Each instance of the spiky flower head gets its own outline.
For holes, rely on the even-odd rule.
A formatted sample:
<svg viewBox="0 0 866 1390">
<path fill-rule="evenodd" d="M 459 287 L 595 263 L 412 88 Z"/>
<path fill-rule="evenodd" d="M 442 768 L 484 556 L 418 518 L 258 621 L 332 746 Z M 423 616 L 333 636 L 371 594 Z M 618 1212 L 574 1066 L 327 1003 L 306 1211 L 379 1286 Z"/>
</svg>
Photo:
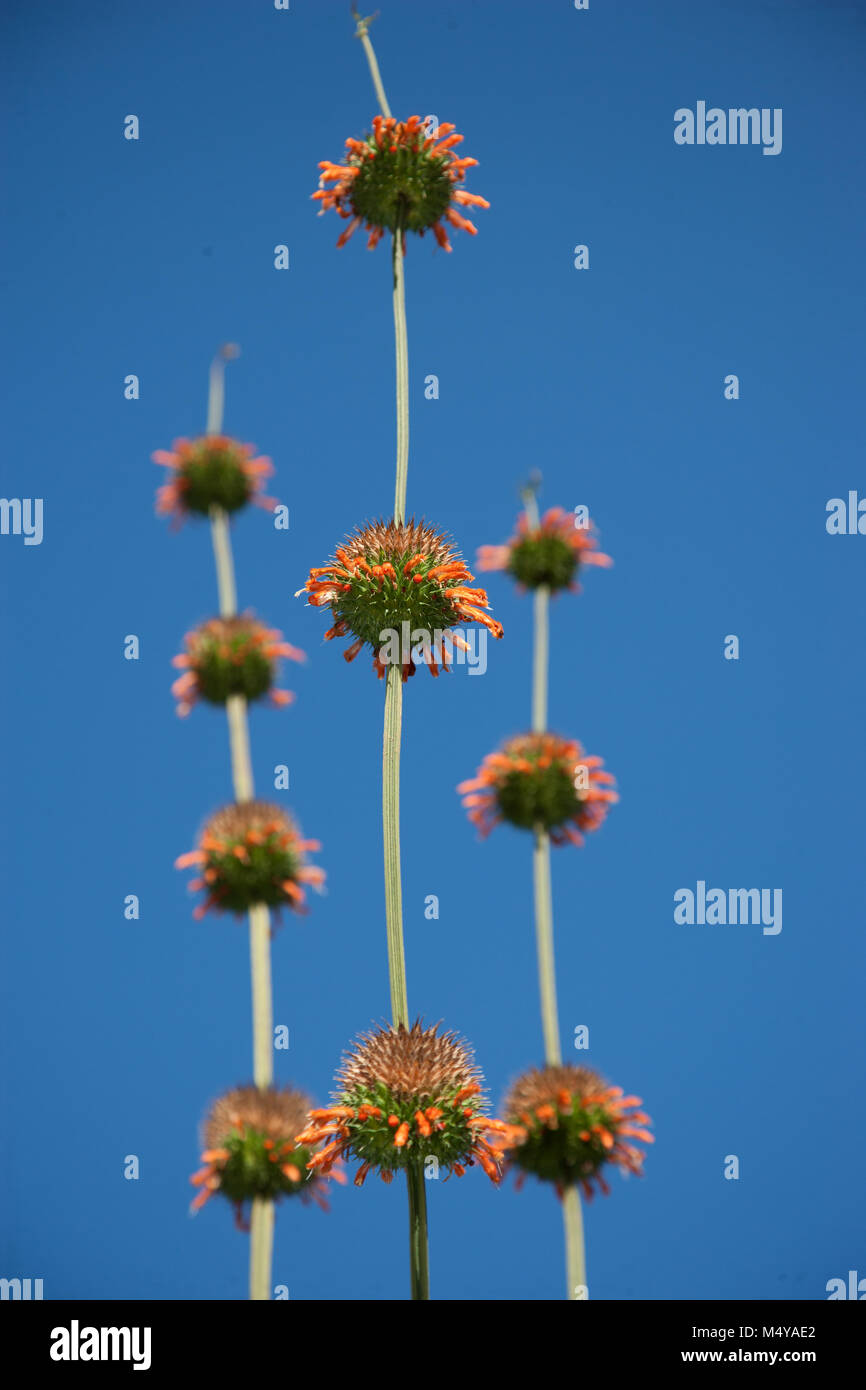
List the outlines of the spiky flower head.
<svg viewBox="0 0 866 1390">
<path fill-rule="evenodd" d="M 195 1212 L 217 1192 L 234 1205 L 239 1218 L 245 1204 L 256 1198 L 271 1200 L 298 1196 L 305 1202 L 312 1199 L 327 1210 L 323 1195 L 325 1175 L 307 1168 L 314 1150 L 295 1141 L 311 1103 L 304 1093 L 291 1087 L 260 1089 L 251 1084 L 233 1088 L 213 1102 L 202 1126 L 202 1168 L 191 1177 L 192 1184 L 200 1189 L 191 1206 Z M 339 1170 L 332 1175 L 339 1181 L 346 1180 Z"/>
<path fill-rule="evenodd" d="M 553 843 L 583 845 L 583 832 L 597 830 L 606 817 L 609 806 L 618 801 L 613 775 L 603 770 L 603 759 L 585 754 L 578 740 L 566 740 L 553 733 L 526 733 L 507 740 L 500 750 L 486 756 L 476 776 L 458 785 L 470 818 L 484 838 L 502 820 L 527 831 L 539 827 L 548 832 Z"/>
<path fill-rule="evenodd" d="M 177 858 L 175 866 L 180 869 L 196 865 L 202 873 L 188 885 L 191 891 L 205 890 L 206 899 L 195 908 L 194 916 L 199 919 L 209 910 L 228 911 L 239 915 L 260 904 L 275 908 L 288 907 L 298 911 L 304 911 L 304 884 L 322 885 L 325 875 L 322 869 L 305 863 L 305 853 L 321 850 L 320 842 L 301 839 L 299 830 L 287 814 L 277 806 L 260 800 L 230 804 L 220 809 L 209 819 L 200 835 L 198 848 Z"/>
<path fill-rule="evenodd" d="M 267 694 L 274 705 L 284 706 L 294 699 L 293 693 L 275 688 L 278 658 L 305 661 L 303 652 L 283 641 L 281 632 L 267 627 L 249 614 L 227 618 L 218 617 L 208 620 L 184 636 L 185 652 L 174 657 L 172 664 L 184 672 L 172 685 L 172 692 L 178 701 L 177 714 L 186 716 L 199 698 L 216 705 L 224 705 L 230 696 L 242 696 L 252 702 Z"/>
<path fill-rule="evenodd" d="M 336 622 L 325 635 L 326 640 L 351 634 L 355 639 L 343 654 L 351 662 L 366 644 L 373 650 L 373 668 L 382 679 L 389 664 L 401 664 L 403 681 L 416 670 L 411 650 L 416 649 L 434 677 L 441 666 L 448 671 L 454 648 L 469 650 L 467 641 L 453 629 L 461 622 L 479 622 L 498 639 L 503 635 L 502 625 L 482 610 L 489 607 L 486 591 L 471 586 L 473 577 L 447 537 L 422 521 L 378 521 L 356 530 L 335 552 L 335 559 L 324 567 L 312 569 L 303 590 L 312 606 L 330 606 Z"/>
<path fill-rule="evenodd" d="M 347 139 L 345 162 L 320 161 L 319 189 L 311 196 L 321 203 L 320 215 L 332 208 L 349 224 L 337 241 L 338 248 L 344 245 L 363 222 L 369 232 L 368 248 L 375 247 L 386 230 L 402 233 L 404 247 L 407 230 L 422 235 L 431 228 L 438 243 L 446 252 L 452 250 L 442 220 L 475 236 L 477 229 L 457 208 L 465 206 L 490 207 L 485 199 L 464 189 L 465 171 L 479 162 L 471 157 L 457 158 L 453 148 L 464 140 L 449 122 L 430 130 L 416 115 L 403 122 L 377 115 L 372 120 L 373 131 L 362 139 Z"/>
<path fill-rule="evenodd" d="M 594 1195 L 594 1182 L 607 1196 L 609 1189 L 602 1170 L 609 1164 L 640 1177 L 645 1154 L 628 1140 L 635 1138 L 650 1144 L 655 1138 L 644 1126 L 651 1123 L 638 1097 L 624 1095 L 622 1088 L 611 1086 L 591 1069 L 570 1064 L 530 1069 L 513 1083 L 504 1105 L 505 1118 L 511 1127 L 511 1135 L 498 1145 L 521 1172 L 554 1184 L 560 1196 L 567 1186 L 578 1183 L 589 1200 Z"/>
<path fill-rule="evenodd" d="M 510 574 L 523 589 L 535 589 L 543 586 L 554 592 L 567 588 L 573 592 L 578 592 L 577 576 L 581 567 L 588 565 L 608 567 L 613 563 L 610 557 L 598 550 L 594 524 L 587 518 L 585 525 L 579 527 L 575 516 L 558 507 L 549 510 L 535 526 L 525 511 L 519 516 L 515 533 L 505 545 L 486 545 L 479 548 L 476 563 L 480 571 L 503 570 Z"/>
<path fill-rule="evenodd" d="M 175 440 L 171 451 L 159 450 L 152 454 L 153 462 L 172 470 L 171 480 L 157 491 L 157 514 L 170 515 L 180 524 L 189 514 L 208 515 L 213 506 L 231 514 L 250 502 L 272 511 L 277 502 L 262 494 L 265 479 L 273 474 L 272 462 L 264 456 L 255 457 L 255 446 L 241 443 L 225 436 L 208 435 L 191 440 L 184 438 Z"/>
<path fill-rule="evenodd" d="M 308 1126 L 299 1136 L 299 1142 L 326 1144 L 310 1161 L 311 1169 L 326 1172 L 342 1156 L 362 1162 L 354 1183 L 361 1185 L 372 1167 L 388 1183 L 395 1172 L 415 1163 L 421 1168 L 432 1159 L 449 1174 L 463 1175 L 466 1167 L 478 1163 L 495 1183 L 501 1175 L 497 1154 L 485 1136 L 490 1133 L 506 1139 L 512 1136 L 508 1126 L 486 1115 L 481 1086 L 482 1079 L 468 1044 L 452 1032 L 438 1033 L 438 1024 L 426 1029 L 419 1019 L 410 1027 L 378 1027 L 359 1037 L 343 1059 L 337 1074 L 333 1105 L 310 1113 Z"/>
</svg>

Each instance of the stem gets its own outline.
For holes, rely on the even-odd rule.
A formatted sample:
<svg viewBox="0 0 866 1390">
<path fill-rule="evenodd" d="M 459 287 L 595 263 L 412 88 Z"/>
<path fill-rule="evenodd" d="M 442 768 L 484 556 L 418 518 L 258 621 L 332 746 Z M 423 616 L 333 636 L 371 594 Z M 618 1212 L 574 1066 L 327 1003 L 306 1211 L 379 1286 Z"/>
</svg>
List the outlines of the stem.
<svg viewBox="0 0 866 1390">
<path fill-rule="evenodd" d="M 391 663 L 387 672 L 383 742 L 383 822 L 386 928 L 392 1015 L 394 1027 L 409 1026 L 402 916 L 399 801 L 401 724 L 402 720 L 402 671 L 400 666 Z"/>
<path fill-rule="evenodd" d="M 560 1066 L 562 1062 L 556 988 L 549 834 L 539 824 L 535 829 L 533 869 L 538 967 L 545 1058 L 547 1066 Z M 534 592 L 534 628 L 532 694 L 532 732 L 544 733 L 547 726 L 549 669 L 549 588 L 540 585 Z M 567 1299 L 586 1298 L 586 1267 L 581 1203 L 577 1187 L 571 1184 L 563 1193 L 562 1208 L 566 1254 Z M 530 525 L 534 528 L 540 524 L 535 487 L 530 487 L 523 494 Z"/>
<path fill-rule="evenodd" d="M 368 26 L 376 16 L 361 17 L 353 4 L 351 12 L 356 21 L 356 37 L 360 38 L 368 63 L 376 95 L 383 115 L 387 118 L 391 118 L 391 112 L 387 101 L 376 56 L 371 42 L 368 35 Z"/>
<path fill-rule="evenodd" d="M 569 1300 L 583 1300 L 587 1298 L 586 1272 L 583 1227 L 581 1205 L 577 1187 L 573 1185 L 566 1188 L 562 1199 L 563 1217 L 565 1233 L 566 1256 L 567 1294 Z"/>
<path fill-rule="evenodd" d="M 383 740 L 383 826 L 386 928 L 393 1027 L 409 1026 L 403 930 L 400 849 L 399 796 L 402 717 L 402 665 L 390 665 L 387 672 Z M 399 220 L 392 236 L 393 310 L 395 331 L 396 439 L 397 444 L 394 519 L 398 524 L 405 520 L 409 445 L 409 370 L 403 244 L 403 229 Z M 409 1209 L 411 1299 L 429 1300 L 428 1245 L 425 1180 L 422 1169 L 412 1163 L 406 1168 Z M 353 5 L 352 12 L 356 20 L 356 34 L 361 40 L 382 114 L 388 119 L 391 115 L 368 30 L 372 17 L 362 18 Z"/>
<path fill-rule="evenodd" d="M 543 733 L 547 728 L 549 641 L 548 625 L 549 605 L 549 589 L 545 586 L 539 586 L 534 592 L 534 649 L 532 703 L 532 732 Z"/>
<path fill-rule="evenodd" d="M 257 904 L 249 909 L 249 919 L 253 1033 L 253 1073 L 256 1086 L 264 1090 L 273 1083 L 273 1016 L 270 948 L 270 912 L 265 904 Z M 253 1199 L 250 1229 L 250 1300 L 270 1300 L 274 1220 L 274 1204 L 270 1201 Z M 237 802 L 251 801 L 255 795 L 248 726 L 248 705 L 244 696 L 228 697 L 226 704 L 234 794 Z M 222 508 L 212 507 L 210 513 L 211 531 L 221 618 L 234 617 L 237 612 L 237 595 L 228 516 Z M 220 434 L 223 425 L 225 363 L 238 355 L 238 349 L 227 343 L 215 356 L 210 368 L 207 425 L 208 435 Z"/>
<path fill-rule="evenodd" d="M 408 470 L 409 442 L 409 372 L 407 327 L 405 303 L 405 278 L 402 228 L 399 224 L 392 237 L 393 283 L 393 307 L 395 334 L 397 439 L 397 451 L 394 517 L 396 522 L 402 522 L 405 516 Z"/>
<path fill-rule="evenodd" d="M 226 702 L 226 710 L 229 730 L 233 783 L 236 800 L 240 802 L 251 801 L 254 796 L 254 788 L 249 741 L 246 698 L 241 695 L 231 695 Z"/>
<path fill-rule="evenodd" d="M 271 1276 L 274 1224 L 274 1202 L 256 1197 L 252 1204 L 250 1224 L 250 1301 L 269 1301 L 271 1297 Z"/>
<path fill-rule="evenodd" d="M 237 596 L 228 517 L 222 508 L 214 506 L 210 509 L 211 532 L 218 587 L 220 616 L 225 617 L 234 617 L 237 612 Z"/>
<path fill-rule="evenodd" d="M 399 221 L 392 235 L 393 303 L 395 338 L 397 429 L 397 454 L 394 517 L 395 521 L 402 522 L 405 516 L 409 444 L 409 371 L 407 327 L 405 305 L 405 281 L 403 244 L 404 230 Z M 390 118 L 391 112 L 384 89 L 377 60 L 368 32 L 369 26 L 375 16 L 361 17 L 353 4 L 352 13 L 356 21 L 356 37 L 360 38 L 367 59 L 374 88 L 383 116 Z"/>
<path fill-rule="evenodd" d="M 423 1166 L 419 1163 L 410 1163 L 406 1169 L 409 1200 L 409 1227 L 411 1294 L 413 1300 L 429 1300 L 429 1272 L 426 1192 Z"/>
<path fill-rule="evenodd" d="M 533 865 L 538 966 L 545 1059 L 548 1066 L 561 1066 L 560 1036 L 557 1003 L 554 951 L 549 835 L 540 825 L 535 830 Z"/>
<path fill-rule="evenodd" d="M 270 945 L 271 935 L 270 915 L 266 904 L 256 904 L 249 909 L 253 1028 L 254 1077 L 256 1086 L 264 1090 L 273 1084 L 273 1020 Z"/>
</svg>

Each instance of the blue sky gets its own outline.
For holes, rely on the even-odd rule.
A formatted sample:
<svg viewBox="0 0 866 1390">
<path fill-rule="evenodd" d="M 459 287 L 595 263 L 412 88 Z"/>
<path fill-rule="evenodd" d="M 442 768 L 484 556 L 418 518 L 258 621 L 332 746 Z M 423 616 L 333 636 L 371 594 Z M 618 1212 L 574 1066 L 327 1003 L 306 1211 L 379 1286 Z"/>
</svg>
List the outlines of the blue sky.
<svg viewBox="0 0 866 1390">
<path fill-rule="evenodd" d="M 585 1215 L 592 1298 L 824 1298 L 827 1279 L 864 1269 L 862 1051 L 864 537 L 827 535 L 826 502 L 866 485 L 862 459 L 863 10 L 840 3 L 565 3 L 389 3 L 373 32 L 392 109 L 454 121 L 479 164 L 468 184 L 493 204 L 449 256 L 416 239 L 407 259 L 412 431 L 408 508 L 452 532 L 466 555 L 509 536 L 526 474 L 544 472 L 543 505 L 589 505 L 614 564 L 552 609 L 551 725 L 606 759 L 622 799 L 587 847 L 553 855 L 562 1040 L 587 1024 L 591 1050 L 572 1055 L 644 1098 L 658 1134 L 642 1180 L 621 1181 Z M 208 529 L 192 524 L 176 535 L 154 517 L 152 450 L 203 429 L 208 361 L 223 340 L 242 345 L 228 376 L 226 429 L 272 456 L 289 532 L 254 510 L 233 527 L 240 597 L 309 654 L 285 681 L 299 696 L 289 711 L 254 710 L 250 724 L 258 790 L 287 762 L 291 791 L 275 793 L 322 844 L 329 891 L 274 939 L 275 1018 L 291 1030 L 276 1072 L 324 1100 L 343 1047 L 388 1009 L 379 815 L 382 690 L 363 659 L 347 668 L 319 615 L 291 596 L 351 526 L 388 511 L 393 493 L 393 351 L 387 247 L 335 249 L 337 218 L 315 218 L 316 165 L 368 127 L 376 106 L 344 3 L 91 3 L 82 7 L 9 6 L 4 25 L 7 189 L 4 497 L 44 499 L 43 543 L 2 535 L 5 916 L 3 1274 L 43 1278 L 46 1298 L 244 1298 L 247 1249 L 225 1205 L 187 1216 L 199 1121 L 209 1100 L 251 1073 L 247 936 L 231 918 L 196 923 L 175 859 L 230 790 L 225 720 L 208 707 L 179 722 L 168 690 L 182 634 L 217 606 Z M 410 1009 L 470 1037 L 496 1103 L 517 1072 L 541 1059 L 528 842 L 508 828 L 479 845 L 453 790 L 492 747 L 529 723 L 530 605 L 494 574 L 487 587 L 506 632 L 483 677 L 416 678 L 406 692 L 403 788 L 404 899 Z M 492 1186 L 478 1171 L 429 1191 L 433 1296 L 470 1300 L 562 1297 L 561 1219 L 549 1190 Z M 296 1299 L 406 1297 L 405 1194 L 371 1182 L 336 1192 L 330 1212 L 281 1206 L 273 1276 Z M 783 151 L 674 144 L 674 111 L 697 104 L 783 109 Z M 698 883 L 783 890 L 783 931 L 675 924 L 673 894 Z M 124 1155 L 139 1155 L 140 1181 L 123 1180 Z M 124 920 L 126 894 L 141 896 L 141 920 Z M 122 138 L 128 113 L 140 116 L 140 141 Z M 122 659 L 128 633 L 140 637 L 140 661 Z M 140 400 L 123 399 L 126 374 L 140 376 Z M 723 659 L 725 635 L 740 637 L 740 660 Z M 278 243 L 290 246 L 290 270 L 272 268 Z M 589 246 L 590 269 L 574 270 L 574 245 Z M 439 375 L 440 399 L 424 400 L 426 374 Z M 723 399 L 727 374 L 739 376 L 740 400 Z M 429 893 L 440 896 L 440 920 L 424 920 Z M 739 1156 L 740 1180 L 722 1176 L 728 1154 Z"/>
</svg>

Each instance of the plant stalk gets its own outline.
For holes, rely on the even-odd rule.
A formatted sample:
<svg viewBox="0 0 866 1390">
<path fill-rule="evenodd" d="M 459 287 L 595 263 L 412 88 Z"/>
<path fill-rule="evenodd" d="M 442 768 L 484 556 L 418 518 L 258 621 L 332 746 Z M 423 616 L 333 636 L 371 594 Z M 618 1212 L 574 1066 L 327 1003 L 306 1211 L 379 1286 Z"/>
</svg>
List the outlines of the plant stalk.
<svg viewBox="0 0 866 1390">
<path fill-rule="evenodd" d="M 393 1027 L 409 1027 L 402 912 L 399 803 L 402 716 L 402 664 L 390 664 L 387 672 L 383 740 L 383 829 L 386 930 Z M 396 418 L 396 467 L 394 519 L 399 524 L 405 520 L 409 447 L 409 370 L 403 242 L 403 229 L 399 222 L 392 234 L 393 307 L 395 335 Z M 423 1168 L 411 1164 L 406 1168 L 409 1207 L 411 1299 L 429 1300 L 427 1212 Z M 379 105 L 385 118 L 392 116 L 368 30 L 372 17 L 362 18 L 353 5 L 357 36 L 361 39 Z"/>
<path fill-rule="evenodd" d="M 562 1062 L 556 984 L 549 835 L 542 825 L 536 825 L 534 839 L 533 868 L 538 967 L 545 1059 L 547 1066 L 559 1066 Z M 546 586 L 539 586 L 534 592 L 533 670 L 532 683 L 532 732 L 543 733 L 547 730 L 549 670 L 549 614 L 550 592 Z M 567 1299 L 572 1300 L 587 1298 L 584 1237 L 580 1198 L 576 1185 L 571 1185 L 563 1192 L 562 1207 L 566 1255 Z M 530 526 L 534 528 L 539 525 L 539 511 L 534 487 L 529 487 L 523 494 Z"/>
<path fill-rule="evenodd" d="M 374 49 L 368 35 L 368 27 L 376 15 L 361 17 L 354 4 L 351 11 L 356 21 L 356 35 L 361 41 L 368 63 L 377 99 L 382 113 L 386 118 L 390 118 L 391 114 L 384 89 L 379 68 Z"/>
<path fill-rule="evenodd" d="M 269 908 L 262 903 L 249 908 L 249 921 L 253 1033 L 254 1083 L 262 1090 L 273 1084 L 273 1017 L 270 943 L 271 929 Z M 269 1300 L 270 1296 L 274 1219 L 274 1202 L 255 1198 L 252 1205 L 250 1228 L 250 1300 Z M 234 794 L 237 802 L 251 801 L 255 795 L 248 725 L 248 704 L 243 696 L 229 696 L 226 705 Z M 209 512 L 221 618 L 235 617 L 237 613 L 237 595 L 228 516 L 222 508 L 214 507 Z M 219 434 L 223 427 L 225 362 L 237 356 L 237 349 L 229 343 L 215 355 L 210 369 L 207 426 L 208 435 Z"/>
<path fill-rule="evenodd" d="M 409 1226 L 411 1298 L 416 1301 L 429 1301 L 429 1271 L 425 1177 L 422 1164 L 418 1162 L 407 1165 L 407 1183 L 409 1199 Z"/>
<path fill-rule="evenodd" d="M 392 663 L 387 670 L 383 743 L 383 826 L 386 928 L 392 1019 L 394 1026 L 409 1027 L 407 989 L 403 933 L 400 840 L 400 750 L 403 685 L 401 667 Z"/>
<path fill-rule="evenodd" d="M 394 514 L 395 522 L 404 522 L 406 505 L 409 447 L 409 367 L 407 326 L 405 302 L 405 276 L 402 227 L 398 226 L 392 238 L 393 284 L 393 309 L 395 333 L 397 451 Z"/>
</svg>

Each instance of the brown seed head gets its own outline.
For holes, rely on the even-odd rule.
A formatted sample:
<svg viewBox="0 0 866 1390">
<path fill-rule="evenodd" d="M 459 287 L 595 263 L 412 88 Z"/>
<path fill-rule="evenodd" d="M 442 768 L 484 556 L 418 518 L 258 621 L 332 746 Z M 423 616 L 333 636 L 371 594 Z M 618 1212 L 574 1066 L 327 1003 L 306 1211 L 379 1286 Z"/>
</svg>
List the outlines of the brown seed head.
<svg viewBox="0 0 866 1390">
<path fill-rule="evenodd" d="M 219 1148 L 233 1132 L 247 1128 L 266 1134 L 275 1141 L 294 1141 L 296 1135 L 303 1129 L 312 1102 L 305 1094 L 292 1088 L 261 1090 L 252 1084 L 232 1089 L 214 1101 L 204 1122 L 202 1133 L 203 1148 L 207 1150 Z"/>
<path fill-rule="evenodd" d="M 220 841 L 242 839 L 251 832 L 265 833 L 276 828 L 281 833 L 295 834 L 295 828 L 286 813 L 276 805 L 261 801 L 251 801 L 227 805 L 215 813 L 205 826 L 205 833 Z"/>
<path fill-rule="evenodd" d="M 517 1121 L 524 1112 L 534 1113 L 540 1105 L 550 1104 L 556 1106 L 560 1093 L 565 1092 L 582 1100 L 586 1097 L 598 1096 L 607 1090 L 607 1084 L 599 1074 L 584 1066 L 565 1065 L 529 1069 L 514 1082 L 506 1098 L 504 1110 L 507 1119 Z"/>
<path fill-rule="evenodd" d="M 405 562 L 418 554 L 431 558 L 436 565 L 444 564 L 455 558 L 455 550 L 448 538 L 423 521 L 417 522 L 413 519 L 402 523 L 377 521 L 356 530 L 340 547 L 350 560 L 370 560 L 371 556 L 377 557 L 380 552 L 397 568 L 400 562 Z"/>
<path fill-rule="evenodd" d="M 481 1082 L 482 1078 L 469 1045 L 453 1032 L 437 1034 L 438 1024 L 425 1029 L 420 1019 L 409 1028 L 378 1027 L 358 1039 L 352 1051 L 344 1055 L 336 1079 L 340 1089 L 335 1098 L 361 1090 L 370 1091 L 384 1085 L 398 1100 L 415 1098 L 433 1103 L 439 1097 Z"/>
</svg>

